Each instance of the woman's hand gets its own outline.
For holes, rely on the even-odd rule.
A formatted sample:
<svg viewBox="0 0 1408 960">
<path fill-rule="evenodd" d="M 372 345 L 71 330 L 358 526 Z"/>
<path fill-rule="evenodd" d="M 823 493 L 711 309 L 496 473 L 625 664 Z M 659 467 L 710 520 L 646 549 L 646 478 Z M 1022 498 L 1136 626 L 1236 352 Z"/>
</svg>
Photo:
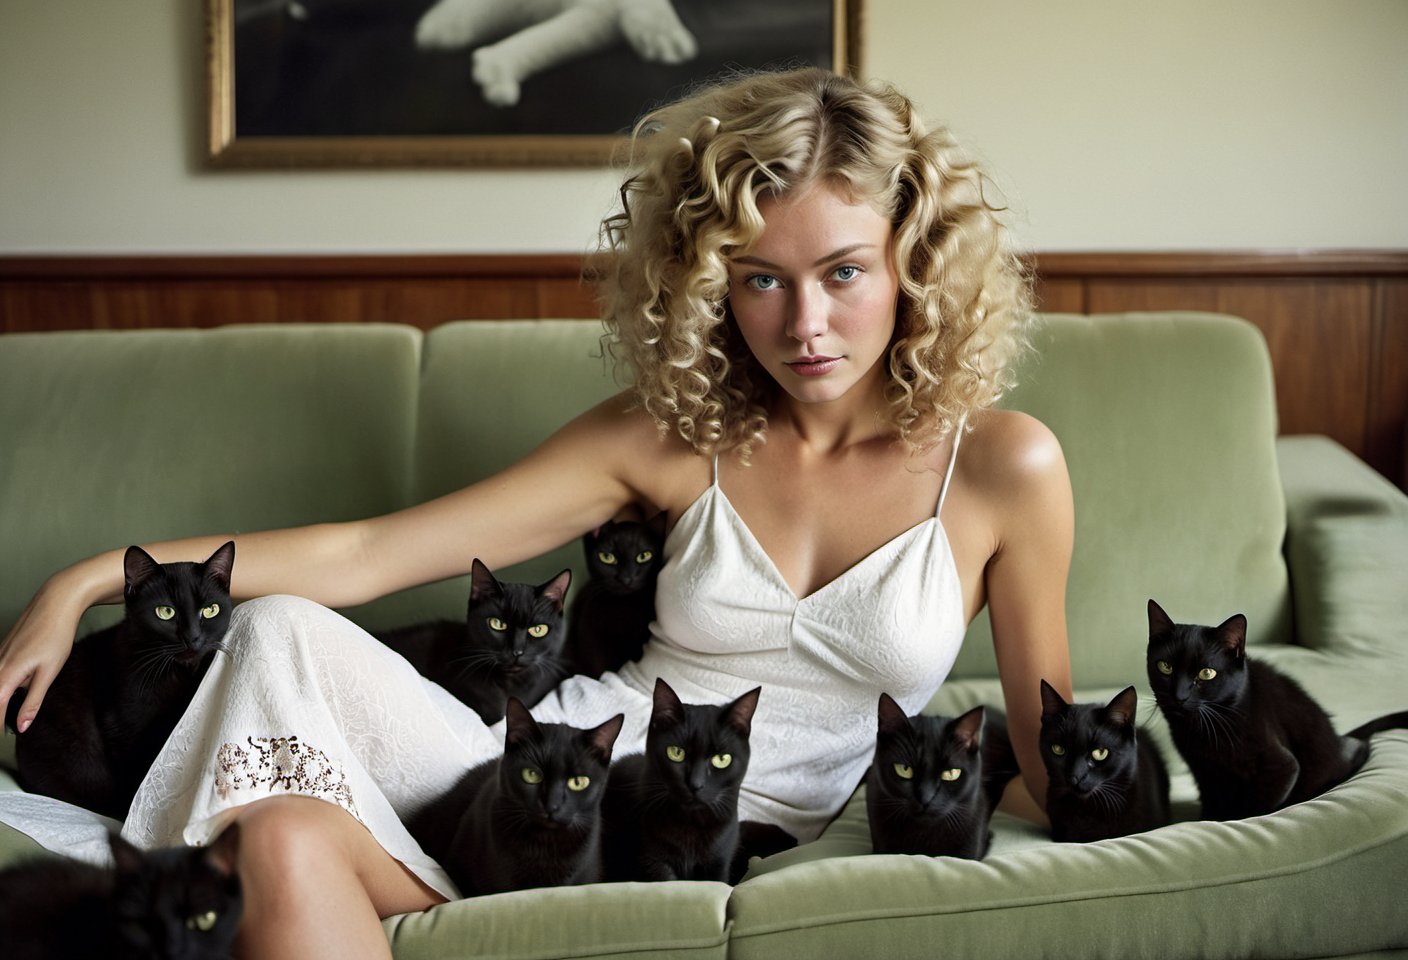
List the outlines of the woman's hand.
<svg viewBox="0 0 1408 960">
<path fill-rule="evenodd" d="M 71 653 L 80 619 L 87 607 L 65 574 L 70 571 L 61 571 L 44 584 L 27 606 L 0 645 L 0 705 L 8 711 L 9 701 L 19 688 L 28 687 L 15 719 L 16 729 L 23 734 L 33 721 L 50 686 Z"/>
</svg>

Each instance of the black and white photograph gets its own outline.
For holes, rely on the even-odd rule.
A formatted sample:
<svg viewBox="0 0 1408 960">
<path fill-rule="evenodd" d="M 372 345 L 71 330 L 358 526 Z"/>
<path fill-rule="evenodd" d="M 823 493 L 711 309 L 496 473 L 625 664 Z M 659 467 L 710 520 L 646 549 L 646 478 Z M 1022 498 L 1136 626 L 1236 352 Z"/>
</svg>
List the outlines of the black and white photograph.
<svg viewBox="0 0 1408 960">
<path fill-rule="evenodd" d="M 210 0 L 211 160 L 216 163 L 281 166 L 464 164 L 495 166 L 605 164 L 641 115 L 717 78 L 765 68 L 819 66 L 844 74 L 857 71 L 859 0 L 462 0 Z"/>
</svg>

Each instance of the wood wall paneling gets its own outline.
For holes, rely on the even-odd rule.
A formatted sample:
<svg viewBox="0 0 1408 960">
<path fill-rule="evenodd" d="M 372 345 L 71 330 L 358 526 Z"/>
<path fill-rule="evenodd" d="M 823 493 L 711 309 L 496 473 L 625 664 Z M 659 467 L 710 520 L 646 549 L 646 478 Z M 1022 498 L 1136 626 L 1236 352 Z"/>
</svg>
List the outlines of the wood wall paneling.
<svg viewBox="0 0 1408 960">
<path fill-rule="evenodd" d="M 1341 442 L 1402 487 L 1408 481 L 1408 251 L 1238 252 L 1220 253 L 1053 253 L 1034 256 L 1037 304 L 1047 312 L 1095 313 L 1177 309 L 1207 310 L 1244 316 L 1263 330 L 1272 357 L 1282 433 L 1321 432 Z M 453 319 L 588 318 L 598 315 L 590 286 L 582 280 L 584 258 L 573 255 L 391 255 L 387 256 L 194 257 L 0 257 L 0 333 L 42 330 L 208 327 L 232 323 L 402 322 L 428 329 Z"/>
</svg>

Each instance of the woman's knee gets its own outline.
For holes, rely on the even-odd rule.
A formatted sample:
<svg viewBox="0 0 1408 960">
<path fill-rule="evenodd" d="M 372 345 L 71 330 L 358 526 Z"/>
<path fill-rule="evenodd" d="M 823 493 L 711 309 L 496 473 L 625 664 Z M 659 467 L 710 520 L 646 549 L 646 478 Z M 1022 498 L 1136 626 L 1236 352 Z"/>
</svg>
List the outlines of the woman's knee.
<svg viewBox="0 0 1408 960">
<path fill-rule="evenodd" d="M 349 851 L 357 832 L 365 830 L 346 810 L 319 799 L 298 794 L 265 798 L 251 803 L 240 810 L 235 819 L 240 827 L 239 860 L 242 877 L 284 886 L 309 881 L 320 869 L 336 868 L 339 863 L 354 869 Z"/>
</svg>

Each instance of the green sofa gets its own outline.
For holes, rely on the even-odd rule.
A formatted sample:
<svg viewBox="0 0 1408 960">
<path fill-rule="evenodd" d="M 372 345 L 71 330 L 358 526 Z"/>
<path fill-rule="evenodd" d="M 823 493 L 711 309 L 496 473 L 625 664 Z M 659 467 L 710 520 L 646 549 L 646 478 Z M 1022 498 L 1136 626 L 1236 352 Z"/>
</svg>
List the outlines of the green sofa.
<svg viewBox="0 0 1408 960">
<path fill-rule="evenodd" d="M 1144 681 L 1145 605 L 1154 596 L 1179 621 L 1218 622 L 1236 611 L 1248 614 L 1252 651 L 1297 676 L 1346 729 L 1408 703 L 1408 498 L 1343 449 L 1323 437 L 1277 437 L 1269 355 L 1257 329 L 1235 317 L 1171 313 L 1045 317 L 1010 404 L 1044 420 L 1063 442 L 1076 495 L 1076 548 L 1069 588 L 1069 637 L 1078 698 L 1106 698 L 1132 681 L 1144 692 L 1140 716 L 1171 758 L 1178 824 L 1143 835 L 1086 845 L 1053 845 L 1040 830 L 999 814 L 992 851 L 984 862 L 872 855 L 859 793 L 820 839 L 754 865 L 738 887 L 707 883 L 606 885 L 521 892 L 454 903 L 384 924 L 398 958 L 793 957 L 1408 957 L 1408 734 L 1379 734 L 1363 772 L 1320 798 L 1268 816 L 1235 823 L 1197 823 L 1194 784 L 1170 747 Z M 100 549 L 160 538 L 352 518 L 387 511 L 475 481 L 515 459 L 578 411 L 615 389 L 594 322 L 521 321 L 452 323 L 425 334 L 403 326 L 250 326 L 201 331 L 0 335 L 0 628 L 8 628 L 48 572 Z M 1000 701 L 986 617 L 974 623 L 954 673 L 931 706 L 942 713 Z M 468 587 L 463 580 L 426 586 L 347 612 L 371 628 L 461 612 Z M 583 573 L 577 544 L 509 574 L 542 580 L 567 563 Z M 35 850 L 29 838 L 0 827 L 0 865 Z M 89 627 L 113 620 L 112 608 L 91 613 Z"/>
</svg>

